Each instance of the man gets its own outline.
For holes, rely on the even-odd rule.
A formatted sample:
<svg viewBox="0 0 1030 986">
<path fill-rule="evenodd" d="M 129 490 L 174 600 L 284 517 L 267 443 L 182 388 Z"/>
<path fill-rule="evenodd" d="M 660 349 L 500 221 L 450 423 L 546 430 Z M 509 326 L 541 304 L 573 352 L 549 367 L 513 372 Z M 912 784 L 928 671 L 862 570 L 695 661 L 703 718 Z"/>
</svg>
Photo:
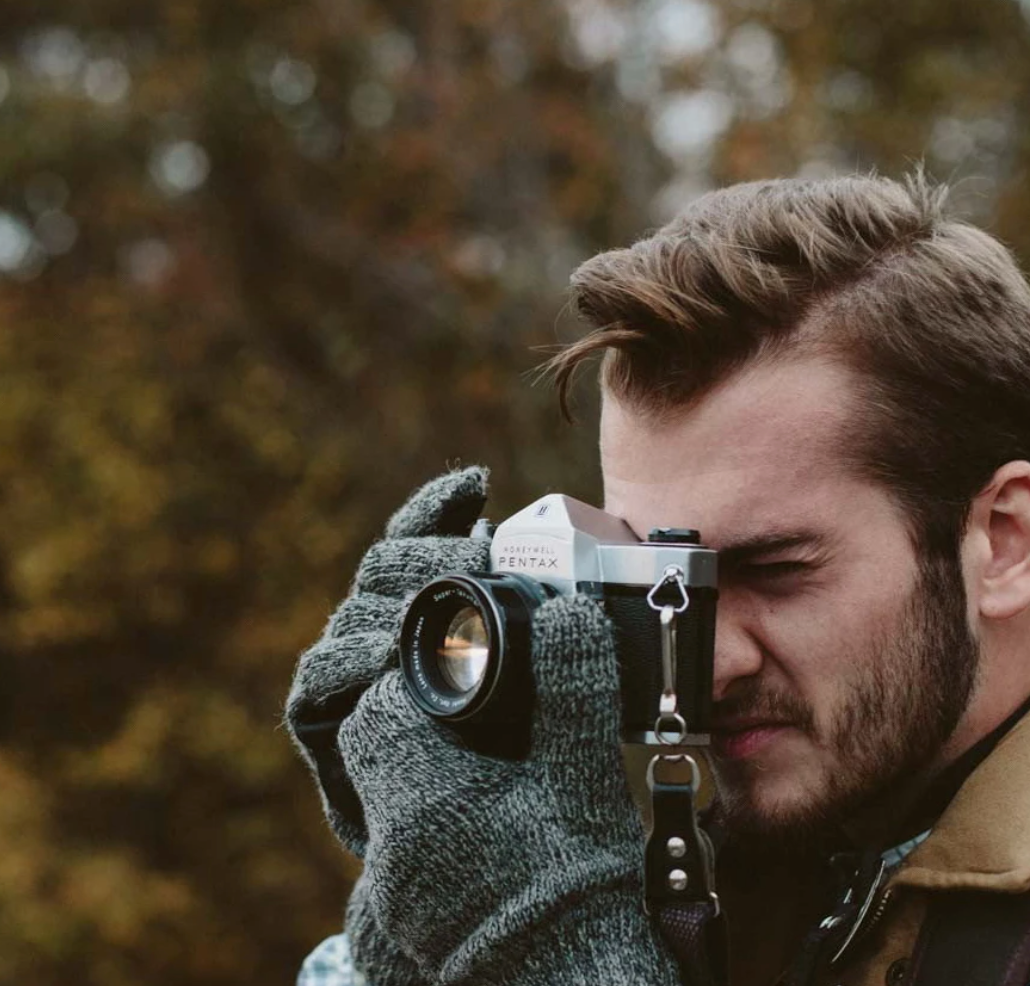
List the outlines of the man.
<svg viewBox="0 0 1030 986">
<path fill-rule="evenodd" d="M 917 175 L 904 184 L 873 177 L 755 183 L 707 194 L 650 239 L 587 261 L 572 277 L 574 303 L 594 330 L 554 360 L 563 405 L 572 373 L 587 357 L 603 352 L 601 446 L 606 508 L 642 535 L 655 526 L 696 527 L 721 555 L 711 762 L 719 793 L 710 824 L 726 845 L 719 869 L 731 927 L 731 982 L 840 984 L 905 983 L 959 959 L 1027 976 L 999 928 L 1030 929 L 1030 820 L 1030 550 L 1030 292 L 1010 254 L 990 235 L 944 215 L 944 192 Z M 291 723 L 319 774 L 334 829 L 367 860 L 348 924 L 359 959 L 373 983 L 702 982 L 705 972 L 678 966 L 639 904 L 639 837 L 614 758 L 618 701 L 609 629 L 574 599 L 548 602 L 534 621 L 534 744 L 525 764 L 489 763 L 410 708 L 390 666 L 390 643 L 406 596 L 439 570 L 482 567 L 475 542 L 459 537 L 481 505 L 483 476 L 474 470 L 446 477 L 397 515 L 322 642 L 303 659 L 289 709 Z M 830 850 L 849 850 L 845 894 L 824 896 Z M 961 934 L 970 913 L 997 914 L 971 948 Z"/>
</svg>

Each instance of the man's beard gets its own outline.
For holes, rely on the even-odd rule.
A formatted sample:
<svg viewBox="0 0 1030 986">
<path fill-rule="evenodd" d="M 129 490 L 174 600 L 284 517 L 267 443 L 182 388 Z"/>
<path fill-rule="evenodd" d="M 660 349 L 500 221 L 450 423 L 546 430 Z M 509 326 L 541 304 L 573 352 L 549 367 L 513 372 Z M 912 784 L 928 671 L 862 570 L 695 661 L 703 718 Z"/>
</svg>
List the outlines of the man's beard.
<svg viewBox="0 0 1030 986">
<path fill-rule="evenodd" d="M 747 845 L 754 839 L 778 841 L 786 850 L 833 838 L 844 824 L 868 812 L 902 803 L 902 791 L 910 794 L 962 717 L 975 685 L 979 660 L 977 644 L 969 629 L 964 586 L 957 558 L 921 562 L 918 580 L 897 621 L 870 637 L 868 653 L 856 655 L 865 675 L 853 682 L 839 701 L 826 738 L 819 735 L 813 710 L 798 695 L 763 690 L 760 680 L 746 683 L 735 695 L 717 704 L 715 718 L 756 717 L 789 723 L 829 750 L 835 763 L 806 802 L 804 793 L 783 808 L 761 806 L 752 787 L 761 783 L 760 766 L 712 762 L 719 792 L 716 815 L 731 840 Z"/>
</svg>

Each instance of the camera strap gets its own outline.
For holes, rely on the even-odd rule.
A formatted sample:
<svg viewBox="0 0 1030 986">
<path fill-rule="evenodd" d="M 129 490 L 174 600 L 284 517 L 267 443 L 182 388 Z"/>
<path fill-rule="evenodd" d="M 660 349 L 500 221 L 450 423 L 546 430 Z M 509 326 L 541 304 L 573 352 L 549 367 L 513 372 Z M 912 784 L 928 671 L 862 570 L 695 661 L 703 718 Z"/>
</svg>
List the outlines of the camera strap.
<svg viewBox="0 0 1030 986">
<path fill-rule="evenodd" d="M 652 807 L 652 827 L 645 843 L 645 909 L 654 919 L 680 965 L 682 981 L 690 986 L 723 986 L 726 982 L 728 955 L 725 924 L 714 882 L 714 851 L 711 841 L 698 822 L 696 796 L 700 781 L 700 772 L 695 760 L 685 753 L 655 755 L 648 766 L 647 781 Z"/>
<path fill-rule="evenodd" d="M 696 761 L 681 749 L 688 727 L 679 711 L 676 690 L 676 633 L 678 617 L 690 607 L 683 570 L 675 565 L 668 567 L 647 596 L 648 605 L 658 613 L 661 628 L 662 690 L 654 733 L 659 743 L 670 749 L 651 758 L 647 771 L 647 785 L 651 798 L 652 826 L 645 843 L 645 910 L 652 916 L 679 963 L 682 981 L 689 986 L 723 986 L 727 982 L 728 954 L 726 930 L 714 881 L 714 848 L 706 832 L 699 826 L 697 800 L 701 774 Z M 676 603 L 658 603 L 658 594 L 671 586 L 679 595 Z"/>
</svg>

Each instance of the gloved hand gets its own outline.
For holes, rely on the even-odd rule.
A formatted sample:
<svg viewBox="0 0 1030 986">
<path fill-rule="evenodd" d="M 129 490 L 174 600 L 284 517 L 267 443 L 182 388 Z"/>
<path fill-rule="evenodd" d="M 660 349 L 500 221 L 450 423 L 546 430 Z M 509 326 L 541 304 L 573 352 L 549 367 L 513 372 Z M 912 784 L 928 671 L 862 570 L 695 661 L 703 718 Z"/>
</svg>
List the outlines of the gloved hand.
<svg viewBox="0 0 1030 986">
<path fill-rule="evenodd" d="M 389 668 L 397 666 L 396 640 L 408 600 L 427 582 L 444 572 L 486 569 L 489 556 L 489 542 L 466 537 L 485 503 L 487 471 L 480 467 L 471 467 L 442 475 L 419 489 L 388 523 L 384 539 L 373 545 L 361 562 L 350 593 L 331 618 L 320 640 L 300 658 L 286 706 L 286 724 L 319 783 L 325 812 L 336 835 L 355 855 L 363 856 L 366 836 L 361 807 L 340 758 L 336 737 L 341 723 L 350 715 L 364 691 Z"/>
<path fill-rule="evenodd" d="M 354 966 L 368 986 L 426 986 L 426 981 L 421 975 L 415 962 L 402 952 L 395 943 L 385 936 L 377 925 L 368 900 L 369 886 L 367 876 L 363 874 L 354 885 L 347 907 L 345 925 Z"/>
<path fill-rule="evenodd" d="M 426 716 L 413 705 L 398 671 L 388 672 L 366 692 L 339 731 L 344 764 L 363 805 L 368 826 L 366 862 L 369 902 L 377 926 L 417 963 L 425 978 L 444 984 L 474 986 L 587 986 L 671 986 L 679 982 L 675 962 L 642 910 L 642 828 L 627 787 L 621 758 L 619 678 L 609 622 L 594 601 L 580 597 L 549 600 L 535 614 L 532 636 L 535 691 L 529 756 L 519 761 L 486 756 L 465 745 L 457 731 Z"/>
<path fill-rule="evenodd" d="M 472 467 L 442 475 L 419 489 L 389 521 L 383 540 L 373 545 L 361 563 L 351 591 L 330 620 L 320 640 L 301 656 L 286 707 L 286 724 L 319 783 L 324 809 L 336 836 L 355 854 L 363 856 L 366 836 L 361 807 L 341 760 L 336 734 L 367 688 L 397 662 L 395 642 L 408 601 L 427 581 L 444 572 L 486 569 L 490 543 L 466 537 L 485 503 L 487 472 L 481 467 Z M 424 986 L 416 965 L 382 934 L 368 905 L 366 881 L 362 878 L 355 884 L 347 909 L 346 928 L 355 965 L 372 986 Z"/>
</svg>

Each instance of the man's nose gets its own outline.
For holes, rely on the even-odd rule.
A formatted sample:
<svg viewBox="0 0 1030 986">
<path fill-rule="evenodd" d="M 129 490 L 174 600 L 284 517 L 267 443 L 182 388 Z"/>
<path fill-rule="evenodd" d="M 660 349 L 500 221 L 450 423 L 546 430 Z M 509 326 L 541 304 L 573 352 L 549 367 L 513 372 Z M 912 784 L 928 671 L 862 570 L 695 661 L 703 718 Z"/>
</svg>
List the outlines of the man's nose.
<svg viewBox="0 0 1030 986">
<path fill-rule="evenodd" d="M 760 644 L 748 630 L 745 622 L 731 604 L 726 604 L 720 599 L 716 625 L 713 677 L 713 699 L 717 702 L 723 700 L 734 684 L 740 680 L 759 674 L 763 661 L 763 652 Z"/>
</svg>

